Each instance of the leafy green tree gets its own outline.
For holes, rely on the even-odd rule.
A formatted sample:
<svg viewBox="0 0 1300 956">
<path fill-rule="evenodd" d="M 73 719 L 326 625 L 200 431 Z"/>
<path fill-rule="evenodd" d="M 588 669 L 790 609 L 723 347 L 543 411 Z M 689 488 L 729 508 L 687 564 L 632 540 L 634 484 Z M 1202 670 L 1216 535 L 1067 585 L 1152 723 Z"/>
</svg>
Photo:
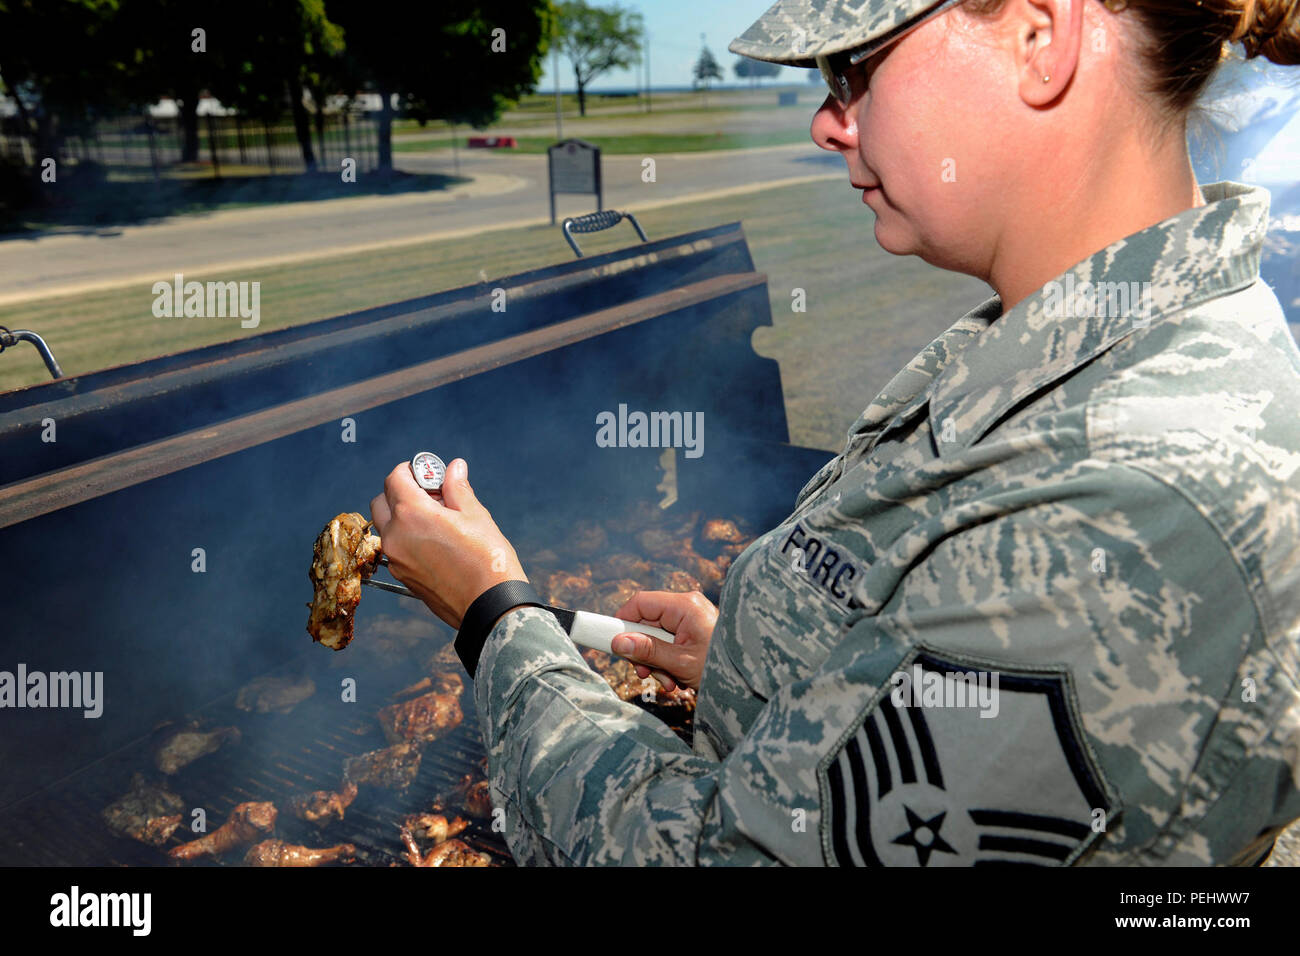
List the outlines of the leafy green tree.
<svg viewBox="0 0 1300 956">
<path fill-rule="evenodd" d="M 628 68 L 638 61 L 644 31 L 641 13 L 616 7 L 602 8 L 589 6 L 582 0 L 557 4 L 559 20 L 558 32 L 560 49 L 569 60 L 574 70 L 580 114 L 585 117 L 585 88 L 600 74 L 614 68 Z"/>
<path fill-rule="evenodd" d="M 693 68 L 694 87 L 698 88 L 702 87 L 705 93 L 705 104 L 707 107 L 709 90 L 712 80 L 720 80 L 724 77 L 722 70 L 711 52 L 706 46 L 702 51 L 700 56 Z"/>
<path fill-rule="evenodd" d="M 397 96 L 406 114 L 422 122 L 439 119 L 482 127 L 494 122 L 505 108 L 536 87 L 553 27 L 553 8 L 548 0 L 447 0 L 415 7 L 389 0 L 327 0 L 329 17 L 344 30 L 346 74 L 380 95 L 382 106 L 379 129 L 378 164 L 380 171 L 392 170 L 391 127 L 394 112 L 391 101 Z"/>
<path fill-rule="evenodd" d="M 755 85 L 764 78 L 772 78 L 780 74 L 783 68 L 780 64 L 757 60 L 739 55 L 733 68 L 737 78 L 749 79 L 751 87 Z"/>
<path fill-rule="evenodd" d="M 214 80 L 212 91 L 225 105 L 234 106 L 243 113 L 269 120 L 280 117 L 287 103 L 306 168 L 313 172 L 317 164 L 303 92 L 311 85 L 315 90 L 318 140 L 323 124 L 320 99 L 341 75 L 341 59 L 344 48 L 343 30 L 327 18 L 324 0 L 280 0 L 272 5 L 258 7 L 255 0 L 227 0 L 226 8 L 243 6 L 247 15 L 245 28 L 232 46 L 222 52 L 239 66 Z"/>
<path fill-rule="evenodd" d="M 113 109 L 120 97 L 119 80 L 128 67 L 105 40 L 110 33 L 117 0 L 0 0 L 0 90 L 15 100 L 18 122 L 31 141 L 37 157 L 58 157 L 64 128 L 96 113 Z"/>
</svg>

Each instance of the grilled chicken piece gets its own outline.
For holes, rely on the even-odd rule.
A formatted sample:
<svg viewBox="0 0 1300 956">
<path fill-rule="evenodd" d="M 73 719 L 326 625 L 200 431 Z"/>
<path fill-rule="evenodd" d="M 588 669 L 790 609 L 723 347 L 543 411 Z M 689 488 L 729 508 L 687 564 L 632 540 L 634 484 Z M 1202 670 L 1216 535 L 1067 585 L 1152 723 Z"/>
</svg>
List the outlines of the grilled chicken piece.
<svg viewBox="0 0 1300 956">
<path fill-rule="evenodd" d="M 440 813 L 445 805 L 457 806 L 470 816 L 479 819 L 491 819 L 493 812 L 488 779 L 476 778 L 473 774 L 466 774 L 444 799 L 435 802 L 434 809 Z"/>
<path fill-rule="evenodd" d="M 321 827 L 343 819 L 346 808 L 350 806 L 357 796 L 358 790 L 356 783 L 345 780 L 340 791 L 317 791 L 295 797 L 289 804 L 293 816 Z"/>
<path fill-rule="evenodd" d="M 629 552 L 615 552 L 598 560 L 593 570 L 593 576 L 603 581 L 624 579 L 644 580 L 651 576 L 653 566 L 650 561 Z"/>
<path fill-rule="evenodd" d="M 637 580 L 621 579 L 607 582 L 596 587 L 588 602 L 590 609 L 598 613 L 609 616 L 616 616 L 616 612 L 639 591 L 645 590 Z"/>
<path fill-rule="evenodd" d="M 677 592 L 686 592 L 703 589 L 700 580 L 686 571 L 668 564 L 658 563 L 652 565 L 652 575 L 650 579 L 653 589 Z"/>
<path fill-rule="evenodd" d="M 239 846 L 247 844 L 272 831 L 277 817 L 277 810 L 271 802 L 247 802 L 236 806 L 225 824 L 196 840 L 171 848 L 168 856 L 178 860 L 193 860 L 205 856 L 220 856 Z"/>
<path fill-rule="evenodd" d="M 169 728 L 154 746 L 154 764 L 164 774 L 173 774 L 199 758 L 215 752 L 227 743 L 238 743 L 242 737 L 240 731 L 234 726 L 218 728 L 211 731 L 202 731 L 200 722 L 192 721 Z"/>
<path fill-rule="evenodd" d="M 658 527 L 645 530 L 636 535 L 636 540 L 642 551 L 657 560 L 664 561 L 674 560 L 685 544 L 681 538 L 668 531 Z"/>
<path fill-rule="evenodd" d="M 257 844 L 248 851 L 244 858 L 244 863 L 249 866 L 258 867 L 311 867 L 338 862 L 352 863 L 356 853 L 356 847 L 351 844 L 342 844 L 332 847 L 319 849 L 289 844 L 277 839 L 270 839 Z"/>
<path fill-rule="evenodd" d="M 336 651 L 346 647 L 354 636 L 354 612 L 361 599 L 361 580 L 372 575 L 382 552 L 380 538 L 367 533 L 369 522 L 358 513 L 345 513 L 337 516 L 326 525 L 315 542 L 313 561 L 308 573 L 315 591 L 307 628 L 314 640 Z"/>
<path fill-rule="evenodd" d="M 425 664 L 426 669 L 431 673 L 450 672 L 458 674 L 462 666 L 459 656 L 455 648 L 453 639 L 429 656 Z"/>
<path fill-rule="evenodd" d="M 553 605 L 571 608 L 580 607 L 587 598 L 592 586 L 591 577 L 562 571 L 549 575 L 545 581 L 544 586 L 548 602 Z"/>
<path fill-rule="evenodd" d="M 267 677 L 259 678 L 242 687 L 236 699 L 235 705 L 239 710 L 261 713 L 275 712 L 280 713 L 288 713 L 298 704 L 315 694 L 317 685 L 310 678 L 305 676 L 300 678 L 285 678 Z"/>
<path fill-rule="evenodd" d="M 704 523 L 700 536 L 704 541 L 722 544 L 741 544 L 747 542 L 748 538 L 738 527 L 735 522 L 727 519 L 710 519 Z"/>
<path fill-rule="evenodd" d="M 114 832 L 152 846 L 162 846 L 180 826 L 183 818 L 184 802 L 180 796 L 160 786 L 150 784 L 141 773 L 133 776 L 130 791 L 103 810 L 101 815 L 105 822 Z"/>
<path fill-rule="evenodd" d="M 690 541 L 694 538 L 703 516 L 703 511 L 696 510 L 688 513 L 674 515 L 665 513 L 663 526 L 678 539 L 684 541 Z"/>
<path fill-rule="evenodd" d="M 378 718 L 386 738 L 393 744 L 408 741 L 426 743 L 439 739 L 461 724 L 463 715 L 459 700 L 463 683 L 457 674 L 444 674 L 434 681 L 437 689 L 405 702 L 390 705 L 378 711 Z"/>
<path fill-rule="evenodd" d="M 491 858 L 486 854 L 475 851 L 459 839 L 452 839 L 435 846 L 428 854 L 422 857 L 410 829 L 404 826 L 401 829 L 401 838 L 407 850 L 407 860 L 413 867 L 486 867 L 491 866 Z"/>
<path fill-rule="evenodd" d="M 415 683 L 392 694 L 393 698 L 403 698 L 432 691 L 445 694 L 452 693 L 460 694 L 463 690 L 463 680 L 456 671 L 448 669 L 449 665 L 445 662 L 445 648 L 430 657 L 426 662 L 426 667 L 432 673 Z M 452 645 L 448 645 L 458 666 L 459 662 Z"/>
<path fill-rule="evenodd" d="M 410 814 L 404 820 L 402 826 L 419 839 L 432 840 L 435 844 L 444 842 L 449 839 L 456 836 L 468 828 L 469 822 L 458 816 L 454 816 L 449 820 L 445 814 L 434 812 Z"/>
<path fill-rule="evenodd" d="M 725 576 L 725 566 L 720 566 L 718 562 L 704 557 L 692 551 L 682 553 L 677 559 L 681 565 L 698 578 L 703 586 L 701 590 L 710 591 L 715 591 L 720 588 Z"/>
<path fill-rule="evenodd" d="M 695 690 L 680 685 L 671 692 L 665 691 L 652 676 L 644 679 L 638 677 L 632 662 L 595 650 L 587 650 L 582 655 L 593 669 L 603 677 L 620 699 L 635 703 L 653 703 L 661 707 L 681 708 L 693 712 L 696 702 Z"/>
<path fill-rule="evenodd" d="M 406 790 L 416 778 L 421 761 L 421 752 L 417 744 L 408 742 L 363 754 L 346 760 L 344 766 L 344 780 L 360 785 L 370 785 L 398 791 Z"/>
</svg>

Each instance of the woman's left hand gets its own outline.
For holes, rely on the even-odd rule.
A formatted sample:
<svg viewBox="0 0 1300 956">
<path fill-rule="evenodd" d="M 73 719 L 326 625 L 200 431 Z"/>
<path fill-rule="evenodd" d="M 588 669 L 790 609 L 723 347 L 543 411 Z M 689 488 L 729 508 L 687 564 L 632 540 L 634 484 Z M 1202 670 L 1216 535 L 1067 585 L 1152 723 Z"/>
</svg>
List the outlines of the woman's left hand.
<svg viewBox="0 0 1300 956">
<path fill-rule="evenodd" d="M 514 549 L 500 531 L 486 508 L 479 502 L 467 480 L 467 463 L 457 458 L 448 465 L 439 502 L 416 483 L 407 463 L 400 464 L 386 477 L 384 493 L 371 501 L 371 515 L 394 577 L 410 588 L 439 618 L 453 628 L 459 628 L 465 612 L 477 597 L 496 584 L 513 580 L 527 580 Z"/>
</svg>

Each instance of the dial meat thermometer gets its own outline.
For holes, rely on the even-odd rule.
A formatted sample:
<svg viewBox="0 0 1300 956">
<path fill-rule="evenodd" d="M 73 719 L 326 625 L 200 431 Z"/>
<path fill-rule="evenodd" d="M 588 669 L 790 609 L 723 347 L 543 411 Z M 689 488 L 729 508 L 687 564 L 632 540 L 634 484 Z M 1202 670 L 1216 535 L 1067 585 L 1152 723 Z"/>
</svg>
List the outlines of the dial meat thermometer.
<svg viewBox="0 0 1300 956">
<path fill-rule="evenodd" d="M 651 625 L 635 623 L 592 612 L 542 605 L 543 609 L 550 611 L 575 644 L 613 654 L 611 643 L 615 635 L 632 632 L 644 634 L 670 643 L 674 643 L 674 636 L 669 632 Z M 441 488 L 446 472 L 445 464 L 435 455 L 429 452 L 420 452 L 411 460 L 410 467 L 417 484 L 431 495 L 441 498 Z M 393 593 L 415 598 L 410 589 L 402 585 L 377 581 L 371 578 L 363 578 L 362 584 Z M 655 670 L 652 674 L 662 684 L 666 684 L 667 676 Z M 387 556 L 381 556 L 378 563 L 388 566 Z"/>
</svg>

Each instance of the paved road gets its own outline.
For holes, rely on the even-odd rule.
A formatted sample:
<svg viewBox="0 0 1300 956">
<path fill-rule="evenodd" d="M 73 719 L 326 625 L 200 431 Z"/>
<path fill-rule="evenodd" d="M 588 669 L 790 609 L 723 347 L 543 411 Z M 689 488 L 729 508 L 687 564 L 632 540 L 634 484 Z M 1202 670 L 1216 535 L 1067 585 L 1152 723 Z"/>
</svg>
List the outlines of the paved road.
<svg viewBox="0 0 1300 956">
<path fill-rule="evenodd" d="M 227 211 L 180 217 L 152 224 L 48 235 L 33 239 L 0 239 L 0 303 L 168 278 L 174 273 L 232 269 L 426 241 L 436 238 L 549 221 L 545 155 L 506 155 L 461 151 L 461 173 L 474 181 L 446 192 L 336 200 Z M 641 157 L 611 155 L 603 160 L 606 207 L 625 209 L 644 208 L 799 179 L 845 177 L 843 160 L 809 144 L 734 152 L 676 154 L 656 156 L 655 183 L 643 182 Z M 398 166 L 412 172 L 449 172 L 448 153 L 400 153 Z M 589 197 L 560 196 L 560 215 L 591 211 Z M 846 201 L 852 196 L 846 180 Z"/>
</svg>

